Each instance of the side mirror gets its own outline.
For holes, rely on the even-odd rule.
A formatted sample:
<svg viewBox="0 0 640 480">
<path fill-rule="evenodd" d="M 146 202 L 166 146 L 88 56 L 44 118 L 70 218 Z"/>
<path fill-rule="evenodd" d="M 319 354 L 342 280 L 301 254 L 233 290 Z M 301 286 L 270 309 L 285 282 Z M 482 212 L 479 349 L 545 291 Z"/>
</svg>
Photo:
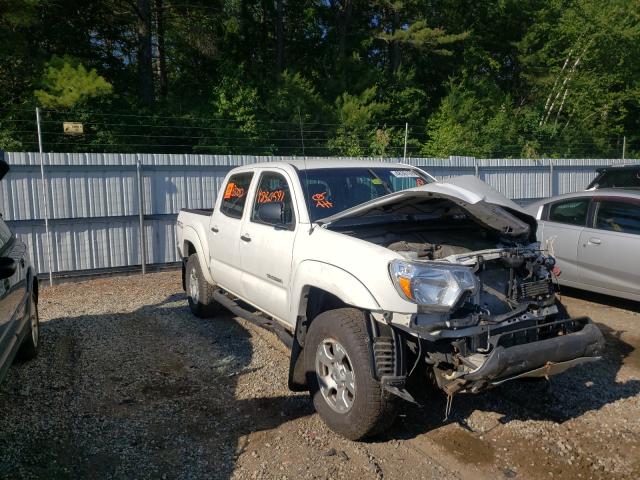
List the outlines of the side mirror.
<svg viewBox="0 0 640 480">
<path fill-rule="evenodd" d="M 283 218 L 284 206 L 284 202 L 271 202 L 265 203 L 259 205 L 257 212 L 257 216 L 260 221 L 265 223 L 278 225 L 284 223 Z"/>
<path fill-rule="evenodd" d="M 9 257 L 0 257 L 0 279 L 5 279 L 10 277 L 16 272 L 17 266 L 17 262 L 13 259 Z"/>
</svg>

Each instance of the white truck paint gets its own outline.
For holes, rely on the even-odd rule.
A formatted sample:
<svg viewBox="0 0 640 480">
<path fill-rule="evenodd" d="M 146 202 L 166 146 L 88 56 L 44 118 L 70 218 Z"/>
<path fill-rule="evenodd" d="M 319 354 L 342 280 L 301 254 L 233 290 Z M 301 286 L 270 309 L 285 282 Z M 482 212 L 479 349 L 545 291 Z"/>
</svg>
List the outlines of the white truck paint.
<svg viewBox="0 0 640 480">
<path fill-rule="evenodd" d="M 294 337 L 289 385 L 294 389 L 311 389 L 317 409 L 330 426 L 349 438 L 360 438 L 378 432 L 389 401 L 372 406 L 362 403 L 372 389 L 385 398 L 393 394 L 413 401 L 405 383 L 410 365 L 420 365 L 417 375 L 430 375 L 449 396 L 460 391 L 476 391 L 519 376 L 546 376 L 597 357 L 603 339 L 588 319 L 567 319 L 558 309 L 552 286 L 553 260 L 543 256 L 535 242 L 536 221 L 518 206 L 473 176 L 438 182 L 422 170 L 407 165 L 360 162 L 295 161 L 284 163 L 265 163 L 235 168 L 227 175 L 212 211 L 182 211 L 178 217 L 177 240 L 184 263 L 183 276 L 193 312 L 206 315 L 215 297 L 242 300 L 286 328 Z M 370 366 L 362 365 L 362 352 L 369 352 Z M 374 424 L 362 419 L 376 417 Z"/>
</svg>

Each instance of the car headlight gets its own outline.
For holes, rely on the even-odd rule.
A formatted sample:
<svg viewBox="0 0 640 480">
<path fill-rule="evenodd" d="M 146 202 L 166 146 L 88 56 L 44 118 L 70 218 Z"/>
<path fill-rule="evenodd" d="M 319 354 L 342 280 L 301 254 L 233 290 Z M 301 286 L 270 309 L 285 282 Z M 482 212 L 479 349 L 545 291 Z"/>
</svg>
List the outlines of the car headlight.
<svg viewBox="0 0 640 480">
<path fill-rule="evenodd" d="M 390 262 L 389 267 L 391 277 L 396 288 L 403 298 L 419 305 L 424 306 L 432 310 L 449 310 L 456 305 L 464 294 L 468 292 L 473 294 L 477 291 L 479 283 L 471 268 L 457 265 L 430 263 L 415 263 L 397 259 Z"/>
</svg>

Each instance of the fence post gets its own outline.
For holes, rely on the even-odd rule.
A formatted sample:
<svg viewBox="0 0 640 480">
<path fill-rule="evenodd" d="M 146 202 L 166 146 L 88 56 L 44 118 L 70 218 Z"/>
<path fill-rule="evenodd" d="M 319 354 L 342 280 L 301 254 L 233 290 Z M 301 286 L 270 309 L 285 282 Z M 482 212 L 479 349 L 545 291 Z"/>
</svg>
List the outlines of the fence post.
<svg viewBox="0 0 640 480">
<path fill-rule="evenodd" d="M 554 183 L 554 164 L 553 159 L 549 159 L 549 197 L 551 197 L 554 195 L 554 191 L 553 187 Z"/>
<path fill-rule="evenodd" d="M 404 147 L 403 154 L 403 162 L 406 163 L 407 150 L 408 132 L 408 122 L 406 122 L 405 125 Z"/>
<path fill-rule="evenodd" d="M 141 260 L 142 274 L 146 274 L 146 238 L 144 226 L 144 202 L 143 193 L 142 170 L 140 155 L 136 153 L 136 163 L 137 185 L 138 201 L 139 221 L 140 256 Z"/>
<path fill-rule="evenodd" d="M 478 161 L 476 157 L 473 157 L 474 168 L 475 174 L 476 177 L 479 178 L 479 168 Z"/>
<path fill-rule="evenodd" d="M 42 188 L 43 192 L 44 208 L 45 232 L 48 261 L 49 279 L 50 286 L 53 286 L 52 273 L 52 247 L 51 234 L 49 230 L 48 217 L 49 217 L 48 208 L 48 189 L 45 180 L 43 158 L 43 150 L 41 129 L 40 112 L 38 107 L 36 107 L 37 134 L 38 136 L 39 154 Z"/>
</svg>

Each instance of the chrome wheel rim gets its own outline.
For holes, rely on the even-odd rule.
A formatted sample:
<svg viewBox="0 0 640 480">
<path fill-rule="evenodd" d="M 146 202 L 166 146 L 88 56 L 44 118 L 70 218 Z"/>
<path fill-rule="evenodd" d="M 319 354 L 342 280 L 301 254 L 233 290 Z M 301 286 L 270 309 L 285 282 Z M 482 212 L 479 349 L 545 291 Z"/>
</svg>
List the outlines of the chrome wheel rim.
<svg viewBox="0 0 640 480">
<path fill-rule="evenodd" d="M 192 300 L 197 303 L 199 296 L 199 284 L 195 269 L 191 269 L 189 277 L 189 293 Z"/>
<path fill-rule="evenodd" d="M 315 365 L 316 374 L 318 379 L 320 390 L 327 404 L 335 411 L 339 413 L 346 413 L 352 408 L 355 399 L 356 391 L 355 375 L 353 370 L 352 363 L 345 349 L 340 343 L 333 339 L 325 339 L 319 345 L 316 352 Z"/>
</svg>

